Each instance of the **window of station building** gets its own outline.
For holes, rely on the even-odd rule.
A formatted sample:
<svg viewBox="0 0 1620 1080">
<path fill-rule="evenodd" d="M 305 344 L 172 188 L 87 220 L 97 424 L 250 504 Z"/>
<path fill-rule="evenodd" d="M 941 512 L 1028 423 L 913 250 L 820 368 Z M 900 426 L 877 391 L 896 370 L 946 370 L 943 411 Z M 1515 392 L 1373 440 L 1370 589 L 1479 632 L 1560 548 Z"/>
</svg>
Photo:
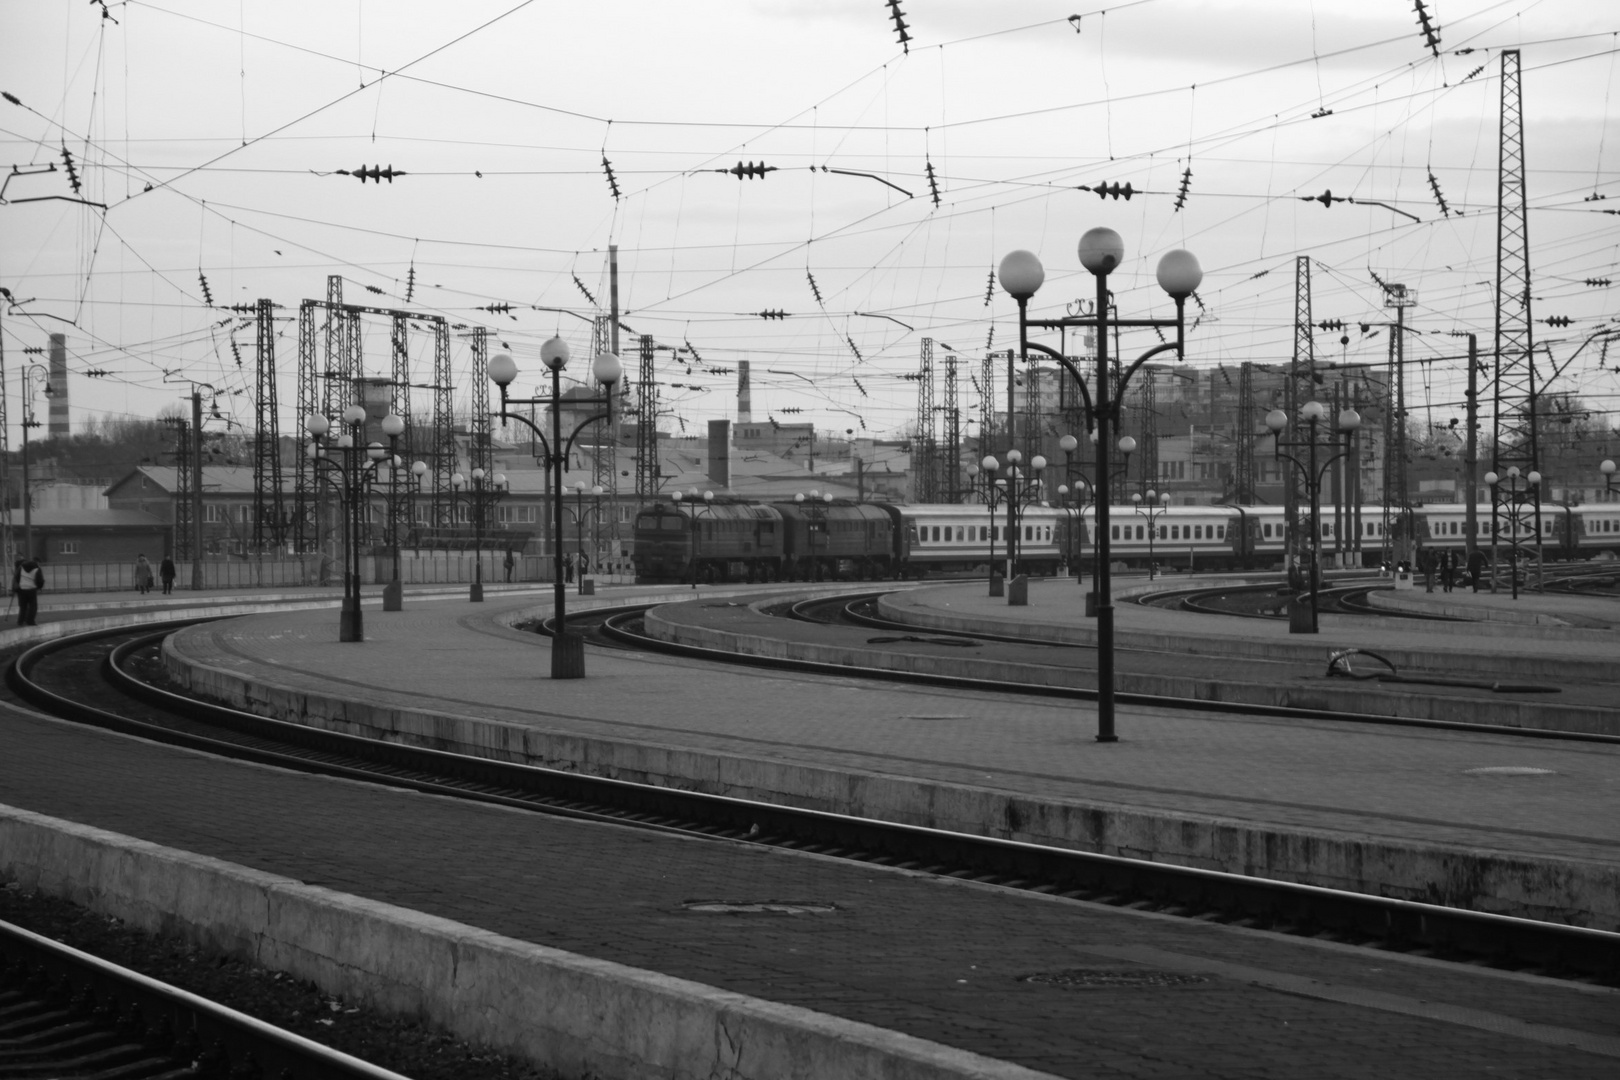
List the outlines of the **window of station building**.
<svg viewBox="0 0 1620 1080">
<path fill-rule="evenodd" d="M 75 540 L 63 540 L 59 542 L 58 551 L 59 555 L 78 555 L 80 550 L 79 542 Z"/>
</svg>

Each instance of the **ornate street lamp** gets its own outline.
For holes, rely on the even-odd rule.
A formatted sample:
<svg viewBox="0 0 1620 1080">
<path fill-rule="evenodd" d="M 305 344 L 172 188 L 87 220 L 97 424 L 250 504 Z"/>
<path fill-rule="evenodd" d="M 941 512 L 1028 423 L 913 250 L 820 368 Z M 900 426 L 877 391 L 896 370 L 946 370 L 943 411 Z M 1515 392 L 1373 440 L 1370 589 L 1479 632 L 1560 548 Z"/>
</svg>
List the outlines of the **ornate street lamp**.
<svg viewBox="0 0 1620 1080">
<path fill-rule="evenodd" d="M 541 346 L 540 358 L 551 374 L 551 394 L 547 397 L 522 399 L 508 398 L 508 388 L 519 372 L 511 356 L 503 353 L 489 358 L 487 372 L 500 389 L 501 407 L 498 415 L 504 427 L 509 419 L 525 424 L 539 440 L 543 449 L 542 463 L 552 472 L 554 563 L 554 630 L 551 677 L 558 680 L 585 677 L 583 637 L 566 633 L 566 592 L 563 569 L 563 468 L 576 437 L 588 425 L 604 419 L 612 424 L 614 387 L 622 378 L 622 364 L 613 352 L 600 352 L 592 362 L 592 375 L 605 389 L 601 396 L 571 399 L 575 404 L 603 406 L 604 411 L 581 420 L 564 443 L 561 430 L 561 374 L 569 360 L 569 348 L 560 337 L 552 337 Z M 551 436 L 549 440 L 534 422 L 508 410 L 511 405 L 548 405 L 552 412 Z"/>
<path fill-rule="evenodd" d="M 1509 466 L 1505 478 L 1492 471 L 1486 473 L 1484 479 L 1492 491 L 1493 505 L 1492 528 L 1492 586 L 1495 591 L 1499 571 L 1497 551 L 1500 528 L 1504 508 L 1509 526 L 1509 561 L 1512 599 L 1517 600 L 1519 594 L 1520 562 L 1519 553 L 1526 545 L 1526 529 L 1533 530 L 1537 552 L 1538 588 L 1540 559 L 1540 489 L 1542 475 L 1534 470 L 1521 477 L 1518 466 Z M 1526 503 L 1532 507 L 1527 524 L 1525 510 Z"/>
<path fill-rule="evenodd" d="M 692 508 L 690 516 L 690 526 L 692 537 L 692 549 L 691 588 L 696 589 L 702 572 L 701 551 L 701 531 L 699 527 L 699 519 L 712 511 L 714 496 L 713 490 L 703 491 L 700 502 L 698 493 L 694 487 L 686 497 Z M 684 495 L 678 490 L 674 490 L 670 496 L 678 511 Z"/>
<path fill-rule="evenodd" d="M 1120 401 L 1131 376 L 1152 357 L 1169 350 L 1184 359 L 1185 337 L 1185 302 L 1202 281 L 1202 271 L 1195 256 L 1184 250 L 1171 250 L 1158 261 L 1157 281 L 1175 303 L 1175 319 L 1123 319 L 1110 317 L 1108 277 L 1124 260 L 1124 244 L 1118 233 L 1108 228 L 1093 228 L 1082 236 L 1077 249 L 1081 264 L 1095 277 L 1096 297 L 1092 315 L 1037 321 L 1028 318 L 1027 304 L 1044 282 L 1044 269 L 1035 254 L 1020 249 L 1007 255 L 998 266 L 998 280 L 1018 305 L 1020 352 L 1026 357 L 1030 348 L 1048 354 L 1074 378 L 1095 425 L 1098 477 L 1109 476 L 1110 424 L 1118 422 Z M 1108 498 L 1099 498 L 1096 512 L 1098 685 L 1098 742 L 1116 742 L 1115 717 L 1113 608 L 1110 595 Z M 1094 401 L 1073 362 L 1054 349 L 1027 341 L 1031 326 L 1046 329 L 1093 327 L 1098 349 Z M 1148 350 L 1124 371 L 1111 395 L 1111 364 L 1107 348 L 1111 327 L 1174 328 L 1175 338 Z M 1014 413 L 1009 393 L 1009 417 Z"/>
<path fill-rule="evenodd" d="M 1167 512 L 1169 500 L 1168 493 L 1160 494 L 1149 488 L 1145 496 L 1139 493 L 1132 493 L 1131 498 L 1134 511 L 1138 514 L 1146 517 L 1149 551 L 1149 581 L 1153 580 L 1157 577 L 1154 551 L 1155 537 L 1157 530 L 1157 520 Z"/>
<path fill-rule="evenodd" d="M 1282 434 L 1289 422 L 1288 414 L 1280 408 L 1268 413 L 1265 422 L 1274 435 L 1274 457 L 1278 460 L 1286 460 L 1302 472 L 1310 501 L 1311 539 L 1310 594 L 1310 620 L 1308 628 L 1290 621 L 1290 632 L 1316 633 L 1319 629 L 1319 587 L 1321 556 L 1320 492 L 1325 475 L 1334 462 L 1353 455 L 1351 439 L 1361 422 L 1361 416 L 1353 409 L 1343 409 L 1336 419 L 1336 431 L 1320 442 L 1317 431 L 1327 412 L 1325 406 L 1315 400 L 1306 402 L 1300 409 L 1298 418 L 1306 423 L 1308 430 L 1303 440 L 1283 441 Z M 1308 450 L 1308 460 L 1304 462 L 1290 454 L 1282 453 L 1283 447 Z M 1318 449 L 1337 451 L 1318 467 Z M 1339 449 L 1341 435 L 1344 448 Z"/>
<path fill-rule="evenodd" d="M 312 440 L 306 451 L 311 459 L 336 471 L 340 479 L 339 489 L 343 496 L 344 594 L 340 609 L 339 642 L 360 642 L 364 640 L 360 580 L 360 536 L 361 507 L 367 475 L 387 452 L 380 445 L 362 446 L 358 444 L 366 417 L 365 409 L 358 404 L 351 404 L 342 412 L 342 423 L 348 425 L 350 432 L 341 434 L 334 443 L 325 443 L 325 438 L 334 426 L 327 417 L 317 414 L 306 417 L 305 428 Z M 332 453 L 342 458 L 342 462 L 331 460 Z"/>
</svg>

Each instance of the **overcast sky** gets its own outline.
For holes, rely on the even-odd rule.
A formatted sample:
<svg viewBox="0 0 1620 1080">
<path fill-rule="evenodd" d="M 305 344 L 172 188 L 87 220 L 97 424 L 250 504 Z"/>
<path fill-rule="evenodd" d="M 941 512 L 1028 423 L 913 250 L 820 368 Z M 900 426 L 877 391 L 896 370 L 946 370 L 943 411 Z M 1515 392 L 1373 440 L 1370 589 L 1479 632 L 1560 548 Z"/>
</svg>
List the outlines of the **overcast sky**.
<svg viewBox="0 0 1620 1080">
<path fill-rule="evenodd" d="M 1125 236 L 1128 259 L 1113 283 L 1124 317 L 1171 314 L 1152 272 L 1164 250 L 1190 248 L 1206 269 L 1189 363 L 1284 362 L 1292 354 L 1295 256 L 1311 257 L 1314 318 L 1351 322 L 1350 343 L 1319 333 L 1317 358 L 1382 361 L 1387 337 L 1352 325 L 1390 319 L 1373 276 L 1417 290 L 1415 358 L 1455 355 L 1451 330 L 1476 330 L 1488 349 L 1493 323 L 1501 48 L 1521 48 L 1535 318 L 1569 317 L 1570 327 L 1536 326 L 1545 369 L 1597 407 L 1614 409 L 1620 348 L 1574 350 L 1615 313 L 1616 258 L 1620 129 L 1613 120 L 1620 5 L 1579 0 L 1444 0 L 1423 6 L 1439 36 L 1432 52 L 1410 0 L 1126 0 L 1101 12 L 1073 1 L 901 0 L 908 52 L 883 0 L 655 0 L 589 4 L 510 0 L 267 0 L 98 3 L 0 0 L 0 91 L 0 166 L 14 166 L 0 209 L 0 280 L 18 303 L 1 307 L 12 445 L 18 437 L 21 349 L 67 333 L 75 418 L 156 414 L 206 382 L 225 414 L 253 425 L 254 333 L 220 307 L 267 297 L 284 306 L 277 347 L 282 431 L 293 429 L 297 305 L 342 275 L 346 300 L 485 324 L 526 373 L 539 371 L 538 344 L 559 331 L 583 357 L 592 316 L 608 303 L 607 247 L 618 244 L 623 323 L 687 354 L 658 353 L 664 426 L 692 431 L 733 409 L 736 361 L 752 361 L 755 419 L 812 420 L 821 428 L 891 437 L 916 416 L 915 373 L 924 336 L 971 359 L 1016 342 L 1015 307 L 988 276 L 1010 249 L 1035 250 L 1049 274 L 1032 310 L 1048 318 L 1093 289 L 1074 252 L 1084 229 L 1107 224 Z M 1408 405 L 1438 422 L 1456 414 L 1461 364 L 1441 359 L 1413 369 Z M 367 372 L 388 372 L 387 324 L 366 324 Z M 389 184 L 335 173 L 378 165 L 406 172 Z M 1085 187 L 1129 182 L 1133 199 L 1103 199 Z M 411 345 L 424 382 L 432 375 L 431 341 Z M 777 170 L 748 180 L 721 171 L 742 161 Z M 1304 201 L 1327 191 L 1374 205 Z M 81 187 L 76 196 L 62 162 L 65 145 Z M 964 371 L 963 407 L 978 408 Z"/>
</svg>

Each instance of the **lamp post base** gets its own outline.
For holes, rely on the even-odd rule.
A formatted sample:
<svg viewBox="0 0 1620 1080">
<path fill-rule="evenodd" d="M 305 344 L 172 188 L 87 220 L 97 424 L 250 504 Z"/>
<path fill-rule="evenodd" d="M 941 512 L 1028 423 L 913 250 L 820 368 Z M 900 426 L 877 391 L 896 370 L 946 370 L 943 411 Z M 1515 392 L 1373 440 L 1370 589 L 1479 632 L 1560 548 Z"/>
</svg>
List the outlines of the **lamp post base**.
<svg viewBox="0 0 1620 1080">
<path fill-rule="evenodd" d="M 1004 580 L 1000 575 L 992 573 L 989 582 L 988 597 L 1000 597 L 1004 596 Z"/>
<path fill-rule="evenodd" d="M 1313 634 L 1319 632 L 1315 613 L 1308 601 L 1298 598 L 1293 598 L 1289 604 L 1289 633 L 1304 633 Z"/>
<path fill-rule="evenodd" d="M 470 602 L 482 602 L 484 599 L 483 583 L 474 581 L 470 586 L 469 599 Z"/>
<path fill-rule="evenodd" d="M 364 641 L 362 614 L 357 597 L 345 597 L 340 608 L 340 642 L 360 642 Z"/>
<path fill-rule="evenodd" d="M 383 593 L 383 611 L 388 612 L 402 611 L 402 582 L 396 578 L 385 585 Z"/>
<path fill-rule="evenodd" d="M 551 678 L 556 679 L 577 679 L 585 677 L 585 669 L 584 638 L 582 634 L 566 633 L 553 637 L 551 642 L 552 662 Z"/>
<path fill-rule="evenodd" d="M 1085 602 L 1084 617 L 1089 618 L 1095 618 L 1097 615 L 1097 595 L 1094 588 L 1085 594 Z"/>
</svg>

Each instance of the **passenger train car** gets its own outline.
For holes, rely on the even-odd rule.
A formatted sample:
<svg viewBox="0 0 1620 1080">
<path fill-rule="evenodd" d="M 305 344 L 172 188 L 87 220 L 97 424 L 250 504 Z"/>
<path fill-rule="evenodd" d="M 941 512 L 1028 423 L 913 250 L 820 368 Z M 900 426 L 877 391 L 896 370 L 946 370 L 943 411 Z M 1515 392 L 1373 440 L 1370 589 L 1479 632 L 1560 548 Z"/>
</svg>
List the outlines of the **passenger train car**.
<svg viewBox="0 0 1620 1080">
<path fill-rule="evenodd" d="M 733 501 L 699 504 L 658 501 L 636 517 L 634 559 L 640 581 L 798 580 L 899 578 L 958 572 L 984 572 L 1006 559 L 1007 533 L 1005 507 L 992 514 L 983 504 L 792 503 L 753 504 Z M 1121 504 L 1109 508 L 1110 559 L 1123 565 L 1214 570 L 1279 567 L 1288 548 L 1284 510 L 1274 506 L 1174 506 L 1147 510 Z M 1019 510 L 1017 573 L 1048 575 L 1096 563 L 1096 507 L 1076 509 L 1035 505 Z M 1539 511 L 1543 557 L 1561 560 L 1598 556 L 1620 558 L 1620 502 L 1569 506 L 1543 504 Z M 1360 550 L 1363 565 L 1375 565 L 1399 526 L 1398 512 L 1366 504 L 1356 513 L 1323 511 L 1319 524 L 1323 553 Z M 1466 506 L 1446 504 L 1409 509 L 1418 550 L 1461 550 L 1467 545 Z M 1492 507 L 1475 507 L 1474 544 L 1488 550 L 1492 540 Z M 1511 544 L 1506 521 L 1497 524 L 1499 544 Z M 1520 533 L 1533 536 L 1534 523 L 1526 520 Z"/>
</svg>

